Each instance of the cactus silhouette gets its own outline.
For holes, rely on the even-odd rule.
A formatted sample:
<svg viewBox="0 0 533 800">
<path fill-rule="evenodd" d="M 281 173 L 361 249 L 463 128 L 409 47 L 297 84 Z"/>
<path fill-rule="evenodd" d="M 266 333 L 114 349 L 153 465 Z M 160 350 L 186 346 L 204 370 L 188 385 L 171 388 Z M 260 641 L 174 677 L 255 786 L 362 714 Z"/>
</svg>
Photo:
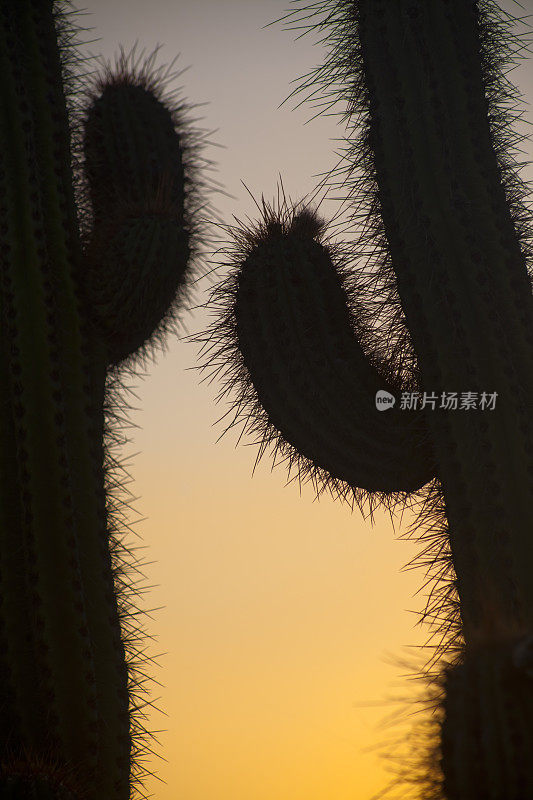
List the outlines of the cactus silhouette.
<svg viewBox="0 0 533 800">
<path fill-rule="evenodd" d="M 112 445 L 121 439 L 120 417 L 126 412 L 123 377 L 134 373 L 136 363 L 152 354 L 175 324 L 177 309 L 184 299 L 201 232 L 198 171 L 200 135 L 187 124 L 187 107 L 163 90 L 175 73 L 152 69 L 155 52 L 140 66 L 122 52 L 114 70 L 108 65 L 98 74 L 79 75 L 80 58 L 71 4 L 49 0 L 0 0 L 1 109 L 0 114 L 0 227 L 1 267 L 0 298 L 1 443 L 0 452 L 0 796 L 16 800 L 124 800 L 143 785 L 142 755 L 147 747 L 142 698 L 148 662 L 135 603 L 139 562 L 122 540 L 126 531 L 119 470 Z"/>
<path fill-rule="evenodd" d="M 209 300 L 216 320 L 198 339 L 205 347 L 202 367 L 224 374 L 222 394 L 237 391 L 232 418 L 257 437 L 262 453 L 270 447 L 321 492 L 326 489 L 361 505 L 420 503 L 413 531 L 425 543 L 421 559 L 433 581 L 424 616 L 440 639 L 427 670 L 436 695 L 436 750 L 428 755 L 424 796 L 461 800 L 517 800 L 533 796 L 533 598 L 531 533 L 533 500 L 533 301 L 531 285 L 531 231 L 526 196 L 513 149 L 520 138 L 513 130 L 518 96 L 505 75 L 524 43 L 513 32 L 514 19 L 490 0 L 327 0 L 307 6 L 300 2 L 284 19 L 289 27 L 319 30 L 330 54 L 298 87 L 326 111 L 342 101 L 348 134 L 340 165 L 328 178 L 351 204 L 350 221 L 360 238 L 333 245 L 317 212 L 304 204 L 263 203 L 260 222 L 233 226 L 234 241 L 226 263 L 231 269 Z M 376 391 L 394 393 L 397 405 L 386 411 L 376 409 Z"/>
</svg>

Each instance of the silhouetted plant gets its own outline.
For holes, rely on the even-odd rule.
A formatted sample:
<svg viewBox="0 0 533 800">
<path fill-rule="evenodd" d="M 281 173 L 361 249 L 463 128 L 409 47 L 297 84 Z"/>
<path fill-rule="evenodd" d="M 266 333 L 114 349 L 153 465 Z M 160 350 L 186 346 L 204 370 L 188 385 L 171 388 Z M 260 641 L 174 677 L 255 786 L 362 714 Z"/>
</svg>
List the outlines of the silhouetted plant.
<svg viewBox="0 0 533 800">
<path fill-rule="evenodd" d="M 291 26 L 318 30 L 330 51 L 325 64 L 306 77 L 300 87 L 325 112 L 342 102 L 348 134 L 340 165 L 329 179 L 351 204 L 350 224 L 358 236 L 356 243 L 332 244 L 317 213 L 304 205 L 262 203 L 262 219 L 253 226 L 238 223 L 233 229 L 235 243 L 226 262 L 231 270 L 210 299 L 216 319 L 208 332 L 197 338 L 204 343 L 203 367 L 223 374 L 222 396 L 235 390 L 230 424 L 240 423 L 258 438 L 261 456 L 270 446 L 302 478 L 371 510 L 381 501 L 393 509 L 398 501 L 420 506 L 411 534 L 425 542 L 420 560 L 434 584 L 423 615 L 439 638 L 427 672 L 435 697 L 436 736 L 426 762 L 422 796 L 464 800 L 522 800 L 533 795 L 533 545 L 533 299 L 531 287 L 531 224 L 515 155 L 520 136 L 513 131 L 518 95 L 504 74 L 525 45 L 512 31 L 514 20 L 490 0 L 327 0 L 307 6 L 297 0 L 297 8 L 283 19 Z M 396 395 L 396 407 L 385 412 L 377 410 L 374 397 L 380 388 Z M 419 410 L 400 409 L 401 392 L 420 392 Z M 451 392 L 458 392 L 459 408 L 446 407 Z M 478 408 L 460 408 L 470 399 Z"/>
<path fill-rule="evenodd" d="M 143 785 L 143 754 L 150 750 L 143 711 L 148 662 L 137 602 L 140 561 L 122 539 L 128 527 L 123 500 L 124 478 L 113 451 L 123 438 L 126 380 L 176 325 L 176 313 L 184 301 L 203 230 L 200 215 L 203 183 L 200 178 L 202 135 L 187 123 L 188 107 L 165 88 L 176 72 L 153 68 L 155 52 L 141 64 L 122 52 L 114 67 L 82 75 L 71 3 L 48 0 L 0 0 L 0 47 L 2 104 L 0 111 L 0 359 L 1 387 L 0 440 L 0 795 L 11 800 L 124 800 Z"/>
</svg>

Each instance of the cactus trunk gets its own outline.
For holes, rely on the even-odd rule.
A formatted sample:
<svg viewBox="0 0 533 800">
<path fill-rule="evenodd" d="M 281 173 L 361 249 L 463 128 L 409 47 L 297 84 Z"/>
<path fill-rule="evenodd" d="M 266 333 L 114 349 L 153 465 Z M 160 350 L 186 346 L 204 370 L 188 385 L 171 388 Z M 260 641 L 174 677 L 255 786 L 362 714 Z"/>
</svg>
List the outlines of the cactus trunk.
<svg viewBox="0 0 533 800">
<path fill-rule="evenodd" d="M 121 517 L 113 514 L 120 498 L 107 493 L 116 477 L 109 448 L 114 436 L 115 392 L 121 387 L 119 364 L 131 362 L 170 328 L 181 300 L 196 239 L 195 148 L 186 145 L 181 111 L 163 98 L 159 72 L 150 73 L 150 58 L 139 72 L 122 58 L 116 75 L 109 68 L 89 93 L 85 120 L 69 119 L 65 86 L 66 54 L 72 33 L 63 4 L 48 0 L 0 1 L 0 473 L 0 795 L 13 800 L 126 800 L 143 770 L 137 759 L 143 727 L 135 715 L 142 685 L 137 669 L 143 662 L 136 644 L 143 633 L 128 616 L 134 608 L 134 587 L 127 576 L 136 570 L 121 540 Z M 88 192 L 84 199 L 74 167 L 71 131 L 84 143 Z"/>
<path fill-rule="evenodd" d="M 79 766 L 82 781 L 98 785 L 100 796 L 119 799 L 129 796 L 130 743 L 127 675 L 114 588 L 106 518 L 102 442 L 105 365 L 87 345 L 75 278 L 82 257 L 72 186 L 68 127 L 56 35 L 49 3 L 3 3 L 0 52 L 2 75 L 1 159 L 3 200 L 1 309 L 3 338 L 2 366 L 5 401 L 3 421 L 1 564 L 4 671 L 8 673 L 7 714 L 15 725 L 2 728 L 2 751 L 24 746 L 36 751 L 48 750 L 52 758 Z"/>
<path fill-rule="evenodd" d="M 526 265 L 509 209 L 490 132 L 479 54 L 480 48 L 477 17 L 473 4 L 434 2 L 428 4 L 361 2 L 359 27 L 365 79 L 369 88 L 370 110 L 369 140 L 373 151 L 382 216 L 401 299 L 417 355 L 423 390 L 440 394 L 445 391 L 498 393 L 494 411 L 461 411 L 427 415 L 445 501 L 465 639 L 469 641 L 493 622 L 507 630 L 511 621 L 529 631 L 533 626 L 533 547 L 527 525 L 533 505 L 533 338 L 532 334 L 533 300 Z"/>
</svg>

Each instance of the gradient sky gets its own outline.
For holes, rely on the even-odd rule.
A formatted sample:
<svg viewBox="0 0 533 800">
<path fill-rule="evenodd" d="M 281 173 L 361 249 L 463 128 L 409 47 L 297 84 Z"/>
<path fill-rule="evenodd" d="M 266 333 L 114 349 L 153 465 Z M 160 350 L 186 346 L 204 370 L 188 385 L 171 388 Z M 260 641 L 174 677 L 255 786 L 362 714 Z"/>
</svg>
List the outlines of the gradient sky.
<svg viewBox="0 0 533 800">
<path fill-rule="evenodd" d="M 267 457 L 251 476 L 256 449 L 236 444 L 235 430 L 216 443 L 222 427 L 213 425 L 227 408 L 213 404 L 218 385 L 199 384 L 195 346 L 174 340 L 137 388 L 129 454 L 135 508 L 144 519 L 137 528 L 147 547 L 147 583 L 154 586 L 144 600 L 146 608 L 162 607 L 146 620 L 146 631 L 157 638 L 150 654 L 166 653 L 151 674 L 163 687 L 154 687 L 153 698 L 167 716 L 152 712 L 147 725 L 160 731 L 158 752 L 166 759 L 147 762 L 161 780 L 149 779 L 147 789 L 159 800 L 368 800 L 388 782 L 388 773 L 375 748 L 401 734 L 401 729 L 379 724 L 398 707 L 389 699 L 413 693 L 397 660 L 426 639 L 412 612 L 423 607 L 423 596 L 414 597 L 423 575 L 400 569 L 417 552 L 414 545 L 398 541 L 389 520 L 378 513 L 374 528 L 356 512 L 325 497 L 316 503 L 311 489 L 285 485 L 286 474 L 280 466 L 271 473 Z M 219 145 L 205 153 L 217 162 L 215 177 L 234 198 L 212 197 L 223 220 L 255 214 L 253 204 L 240 181 L 244 181 L 254 195 L 272 199 L 280 172 L 287 192 L 295 199 L 314 189 L 317 175 L 335 165 L 335 139 L 344 133 L 334 118 L 326 116 L 305 124 L 312 114 L 308 106 L 293 111 L 294 102 L 277 108 L 290 91 L 290 82 L 319 62 L 322 52 L 310 36 L 298 41 L 280 25 L 262 28 L 285 12 L 288 1 L 163 0 L 92 0 L 74 5 L 88 13 L 77 21 L 93 28 L 83 39 L 100 38 L 85 49 L 112 59 L 120 43 L 128 50 L 138 38 L 140 51 L 163 43 L 156 66 L 181 55 L 175 67 L 191 67 L 174 84 L 191 103 L 207 103 L 196 111 Z M 531 66 L 526 63 L 515 75 L 527 99 L 533 97 Z M 205 328 L 206 312 L 195 310 L 183 317 L 187 331 Z M 201 284 L 197 302 L 204 301 L 207 282 Z"/>
</svg>

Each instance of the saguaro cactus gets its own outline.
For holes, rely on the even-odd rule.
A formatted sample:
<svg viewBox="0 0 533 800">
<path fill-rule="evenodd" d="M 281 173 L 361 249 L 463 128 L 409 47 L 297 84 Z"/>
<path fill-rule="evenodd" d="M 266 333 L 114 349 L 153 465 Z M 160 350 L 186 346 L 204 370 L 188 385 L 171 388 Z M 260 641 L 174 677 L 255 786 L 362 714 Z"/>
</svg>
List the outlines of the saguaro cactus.
<svg viewBox="0 0 533 800">
<path fill-rule="evenodd" d="M 134 586 L 128 574 L 137 566 L 124 549 L 111 448 L 119 406 L 113 405 L 125 367 L 133 368 L 133 358 L 145 354 L 173 323 L 190 269 L 198 235 L 196 167 L 198 151 L 184 122 L 184 108 L 163 91 L 168 74 L 152 69 L 153 57 L 139 66 L 122 53 L 114 71 L 110 66 L 84 84 L 76 84 L 75 28 L 69 3 L 46 0 L 0 0 L 0 60 L 1 66 L 0 151 L 0 796 L 20 800 L 124 800 L 141 784 L 142 720 L 142 628 L 136 623 Z M 82 159 L 86 169 L 85 183 L 81 179 Z"/>
<path fill-rule="evenodd" d="M 271 442 L 323 486 L 358 500 L 410 498 L 414 489 L 424 504 L 417 524 L 420 534 L 434 536 L 423 557 L 438 578 L 426 610 L 447 634 L 441 678 L 439 777 L 431 795 L 456 800 L 517 800 L 533 796 L 532 723 L 533 550 L 530 530 L 533 520 L 533 299 L 528 268 L 531 264 L 530 228 L 524 200 L 526 192 L 513 160 L 513 91 L 503 71 L 521 44 L 511 33 L 511 19 L 491 0 L 326 0 L 306 7 L 302 3 L 285 19 L 319 29 L 330 48 L 328 60 L 302 85 L 315 99 L 320 88 L 325 107 L 344 100 L 349 135 L 338 180 L 352 202 L 354 223 L 366 214 L 365 231 L 350 251 L 328 244 L 323 225 L 310 209 L 264 206 L 263 218 L 254 229 L 238 228 L 229 274 L 211 300 L 218 317 L 205 337 L 210 346 L 204 363 L 226 371 L 226 389 L 239 389 L 235 416 L 258 435 L 263 449 Z M 374 401 L 378 387 L 397 395 L 393 411 L 377 411 Z M 399 396 L 414 389 L 422 395 L 419 410 L 402 410 Z M 373 259 L 363 267 L 355 263 L 370 247 Z M 448 403 L 453 391 L 463 406 Z"/>
</svg>

